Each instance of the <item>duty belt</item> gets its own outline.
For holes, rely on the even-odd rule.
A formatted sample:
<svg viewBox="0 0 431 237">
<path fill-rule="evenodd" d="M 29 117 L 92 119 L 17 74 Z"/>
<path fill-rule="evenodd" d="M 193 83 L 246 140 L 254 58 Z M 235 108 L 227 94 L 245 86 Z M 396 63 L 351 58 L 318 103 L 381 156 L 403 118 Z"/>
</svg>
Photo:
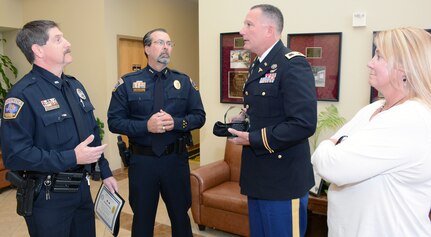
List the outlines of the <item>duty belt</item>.
<svg viewBox="0 0 431 237">
<path fill-rule="evenodd" d="M 130 149 L 132 152 L 132 154 L 140 155 L 153 156 L 157 156 L 153 151 L 151 146 L 147 146 L 132 144 L 130 144 Z M 162 155 L 168 155 L 176 151 L 175 147 L 176 143 L 172 143 L 172 144 L 167 145 Z"/>
</svg>

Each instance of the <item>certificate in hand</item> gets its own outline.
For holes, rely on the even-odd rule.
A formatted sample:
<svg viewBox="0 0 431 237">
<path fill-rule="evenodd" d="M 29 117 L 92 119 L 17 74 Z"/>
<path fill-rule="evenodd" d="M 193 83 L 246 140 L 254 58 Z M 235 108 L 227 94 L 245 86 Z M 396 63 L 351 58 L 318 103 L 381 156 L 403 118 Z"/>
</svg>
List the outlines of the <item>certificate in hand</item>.
<svg viewBox="0 0 431 237">
<path fill-rule="evenodd" d="M 95 200 L 95 213 L 97 217 L 101 220 L 114 236 L 117 236 L 119 231 L 120 218 L 120 214 L 125 202 L 123 198 L 117 193 L 111 193 L 107 187 L 102 183 Z"/>
</svg>

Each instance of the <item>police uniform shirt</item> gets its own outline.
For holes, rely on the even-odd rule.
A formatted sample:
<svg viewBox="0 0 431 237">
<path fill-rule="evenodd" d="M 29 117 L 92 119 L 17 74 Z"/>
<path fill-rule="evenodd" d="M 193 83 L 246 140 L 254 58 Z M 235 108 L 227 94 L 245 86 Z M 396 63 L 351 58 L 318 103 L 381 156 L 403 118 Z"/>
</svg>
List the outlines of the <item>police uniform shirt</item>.
<svg viewBox="0 0 431 237">
<path fill-rule="evenodd" d="M 147 127 L 147 123 L 149 119 L 153 114 L 154 89 L 155 77 L 156 71 L 149 66 L 141 70 L 127 74 L 120 78 L 113 91 L 108 112 L 108 123 L 110 131 L 115 133 L 127 135 L 131 143 L 147 146 L 151 146 L 151 137 Z M 165 68 L 160 72 L 163 74 L 164 100 L 164 105 L 163 110 L 172 116 L 174 120 L 174 129 L 164 134 L 164 143 L 169 144 L 175 142 L 175 139 L 184 133 L 189 132 L 194 129 L 202 127 L 205 122 L 205 113 L 199 92 L 193 81 L 186 75 L 177 71 Z"/>
<path fill-rule="evenodd" d="M 101 143 L 97 124 L 93 112 L 94 108 L 82 84 L 73 77 L 62 75 L 62 79 L 34 64 L 33 69 L 13 86 L 7 97 L 3 110 L 1 129 L 3 157 L 7 168 L 13 170 L 23 170 L 54 173 L 66 171 L 77 167 L 74 148 L 81 142 L 79 138 L 71 110 L 61 90 L 63 81 L 67 80 L 74 94 L 77 103 L 79 103 L 84 121 L 89 129 L 88 135 L 95 134 L 95 139 L 90 146 L 97 146 Z M 102 178 L 112 176 L 108 162 L 103 156 L 98 160 Z"/>
<path fill-rule="evenodd" d="M 251 197 L 272 200 L 282 200 L 303 197 L 314 184 L 313 170 L 310 161 L 310 151 L 308 143 L 308 139 L 315 131 L 317 116 L 317 103 L 313 75 L 309 64 L 304 56 L 285 47 L 279 40 L 259 65 L 252 65 L 250 75 L 244 86 L 244 105 L 247 109 L 250 121 L 249 138 L 251 146 L 244 146 L 242 157 L 242 166 L 240 182 L 241 192 Z"/>
</svg>

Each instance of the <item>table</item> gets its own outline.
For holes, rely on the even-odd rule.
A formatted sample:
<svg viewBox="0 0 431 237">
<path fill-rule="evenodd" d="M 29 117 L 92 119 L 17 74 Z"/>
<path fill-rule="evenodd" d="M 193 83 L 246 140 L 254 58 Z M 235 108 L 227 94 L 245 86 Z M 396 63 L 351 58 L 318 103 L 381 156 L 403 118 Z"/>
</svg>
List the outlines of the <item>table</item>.
<svg viewBox="0 0 431 237">
<path fill-rule="evenodd" d="M 308 206 L 308 210 L 315 214 L 323 215 L 327 215 L 327 198 L 326 193 L 321 192 L 323 193 L 318 197 L 311 195 L 309 195 Z"/>
</svg>

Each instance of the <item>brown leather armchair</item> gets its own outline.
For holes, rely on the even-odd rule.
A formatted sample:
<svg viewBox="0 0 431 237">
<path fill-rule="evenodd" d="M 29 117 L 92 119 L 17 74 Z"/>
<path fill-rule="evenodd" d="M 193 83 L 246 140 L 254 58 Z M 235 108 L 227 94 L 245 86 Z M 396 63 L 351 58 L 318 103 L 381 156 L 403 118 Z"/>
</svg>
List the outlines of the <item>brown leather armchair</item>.
<svg viewBox="0 0 431 237">
<path fill-rule="evenodd" d="M 205 230 L 205 226 L 228 232 L 243 236 L 249 236 L 249 226 L 247 200 L 245 195 L 240 194 L 239 180 L 241 160 L 242 146 L 227 141 L 226 143 L 224 159 L 202 166 L 195 170 L 191 171 L 192 206 L 191 208 L 194 221 L 198 225 L 200 230 Z"/>
</svg>

